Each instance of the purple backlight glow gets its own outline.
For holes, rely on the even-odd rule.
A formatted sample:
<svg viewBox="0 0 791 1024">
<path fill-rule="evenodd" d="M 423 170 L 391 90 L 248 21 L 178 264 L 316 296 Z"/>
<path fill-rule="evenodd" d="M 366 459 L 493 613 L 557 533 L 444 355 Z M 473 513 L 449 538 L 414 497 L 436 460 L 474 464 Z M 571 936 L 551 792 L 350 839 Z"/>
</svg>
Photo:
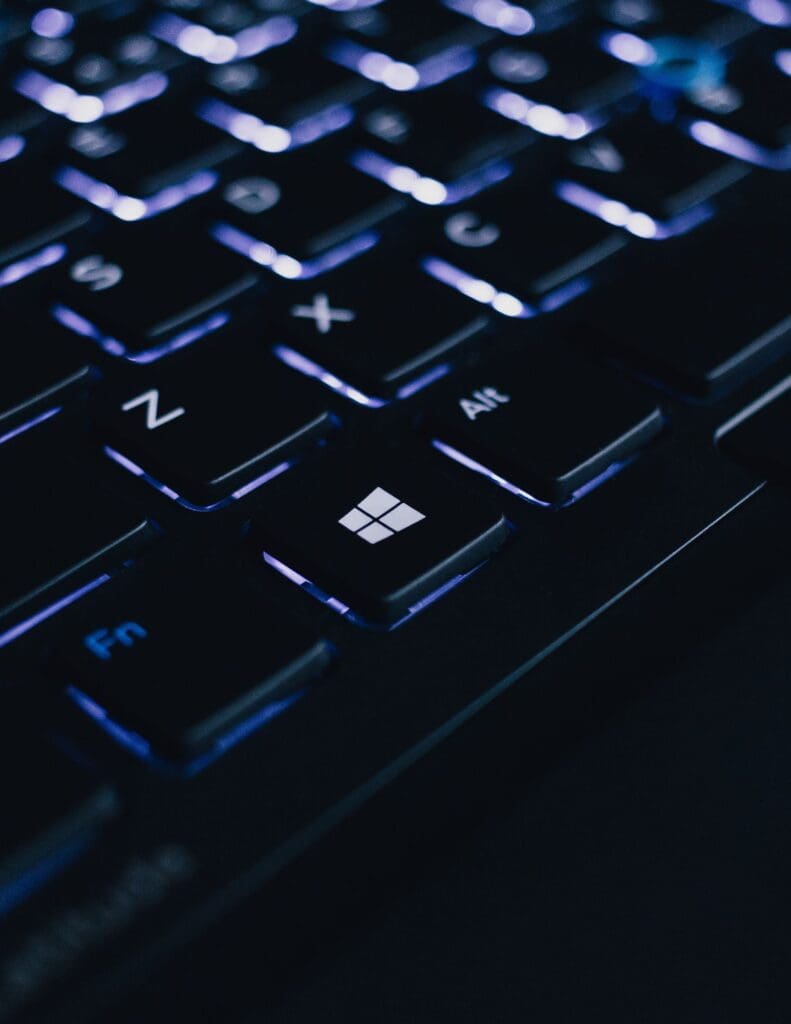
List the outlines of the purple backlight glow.
<svg viewBox="0 0 791 1024">
<path fill-rule="evenodd" d="M 350 40 L 342 39 L 333 42 L 327 49 L 327 56 L 336 63 L 359 74 L 368 80 L 398 92 L 416 91 L 432 87 L 448 80 L 472 68 L 476 62 L 475 52 L 465 46 L 454 46 L 414 64 L 395 60 L 383 52 L 371 50 Z"/>
<path fill-rule="evenodd" d="M 791 26 L 791 4 L 782 0 L 718 0 L 720 2 L 744 12 L 762 24 L 771 27 L 784 27 Z"/>
<path fill-rule="evenodd" d="M 21 154 L 25 148 L 25 139 L 19 135 L 8 135 L 0 139 L 0 163 L 8 162 Z"/>
<path fill-rule="evenodd" d="M 332 390 L 359 405 L 369 408 L 381 408 L 388 404 L 386 400 L 369 396 L 341 379 L 323 367 L 296 351 L 285 345 L 278 345 L 273 349 L 274 355 L 286 365 L 309 378 L 317 380 Z"/>
<path fill-rule="evenodd" d="M 109 458 L 128 472 L 142 480 L 166 497 L 189 511 L 200 512 L 212 512 L 225 508 L 249 494 L 286 471 L 294 464 L 290 461 L 284 461 L 237 489 L 226 497 L 208 505 L 200 505 L 190 502 L 173 489 L 152 476 L 136 463 L 110 446 L 104 446 L 104 452 Z"/>
<path fill-rule="evenodd" d="M 56 304 L 51 311 L 55 319 L 69 330 L 95 342 L 108 354 L 137 364 L 146 365 L 187 346 L 226 325 L 230 320 L 230 315 L 223 311 L 217 312 L 160 344 L 142 352 L 129 353 L 123 343 L 112 337 L 104 334 L 91 322 L 73 310 L 61 304 Z"/>
<path fill-rule="evenodd" d="M 400 165 L 370 150 L 357 150 L 350 155 L 350 163 L 358 170 L 382 182 L 400 193 L 409 195 L 417 201 L 429 206 L 449 205 L 468 199 L 489 187 L 508 178 L 513 170 L 513 165 L 507 160 L 491 161 L 464 175 L 453 183 L 445 184 L 436 179 L 422 175 L 414 169 L 404 165 Z"/>
<path fill-rule="evenodd" d="M 481 568 L 484 562 L 464 573 L 459 574 L 451 579 L 411 607 L 405 615 L 394 623 L 387 625 L 371 623 L 357 615 L 349 606 L 339 599 L 327 593 L 296 570 L 268 552 L 262 550 L 262 558 L 264 562 L 292 583 L 298 586 L 312 597 L 359 627 L 388 632 L 398 628 L 435 602 Z"/>
<path fill-rule="evenodd" d="M 207 27 L 189 21 L 175 14 L 165 13 L 154 18 L 150 26 L 151 33 L 157 38 L 175 47 L 185 54 L 215 65 L 224 64 L 234 60 L 248 59 L 290 41 L 297 34 L 297 25 L 293 18 L 282 16 L 276 16 L 241 30 L 233 35 L 218 34 Z"/>
<path fill-rule="evenodd" d="M 81 587 L 35 613 L 0 634 L 0 648 L 5 647 L 37 626 L 66 608 L 110 580 L 111 575 L 104 573 Z"/>
<path fill-rule="evenodd" d="M 334 104 L 298 120 L 288 127 L 269 123 L 256 116 L 244 112 L 220 100 L 209 99 L 199 105 L 196 112 L 201 119 L 225 132 L 240 141 L 267 153 L 278 153 L 310 144 L 338 131 L 350 124 L 354 118 L 353 110 L 345 104 Z"/>
<path fill-rule="evenodd" d="M 65 246 L 61 244 L 52 244 L 22 259 L 7 265 L 0 270 L 0 289 L 19 281 L 42 269 L 52 266 L 61 260 L 67 251 Z"/>
<path fill-rule="evenodd" d="M 600 45 L 603 50 L 621 62 L 638 67 L 649 67 L 657 61 L 657 53 L 651 44 L 634 34 L 620 31 L 604 32 L 600 37 Z"/>
<path fill-rule="evenodd" d="M 554 504 L 538 498 L 504 478 L 487 467 L 442 441 L 436 439 L 431 442 L 433 447 L 444 455 L 470 470 L 485 477 L 506 491 L 533 505 L 546 509 L 562 509 L 575 503 L 625 468 L 633 459 L 613 463 L 589 482 L 579 488 L 563 503 Z"/>
<path fill-rule="evenodd" d="M 120 193 L 111 186 L 92 177 L 73 167 L 62 167 L 55 173 L 55 181 L 66 190 L 125 222 L 133 222 L 147 219 L 172 209 L 211 190 L 219 179 L 217 173 L 209 170 L 199 170 L 180 183 L 168 186 L 145 198 L 138 198 Z"/>
<path fill-rule="evenodd" d="M 423 259 L 421 265 L 423 270 L 432 277 L 476 302 L 490 307 L 505 316 L 518 319 L 525 319 L 535 316 L 537 311 L 510 293 L 500 291 L 491 283 L 475 277 L 442 259 L 432 256 Z"/>
<path fill-rule="evenodd" d="M 27 69 L 19 74 L 14 81 L 15 90 L 48 111 L 62 116 L 75 123 L 91 123 L 105 116 L 122 112 L 161 95 L 168 88 L 168 76 L 161 72 L 147 72 L 134 81 L 123 83 L 100 94 L 81 94 L 66 84 L 58 82 L 33 69 Z"/>
<path fill-rule="evenodd" d="M 76 706 L 94 720 L 104 732 L 128 752 L 145 762 L 152 768 L 166 775 L 184 778 L 192 777 L 285 710 L 303 697 L 306 691 L 302 690 L 283 699 L 266 705 L 218 738 L 206 753 L 185 762 L 169 761 L 159 756 L 145 737 L 115 720 L 108 711 L 81 690 L 72 685 L 66 689 L 66 693 Z"/>
<path fill-rule="evenodd" d="M 751 164 L 771 170 L 784 171 L 791 169 L 791 145 L 777 150 L 770 150 L 753 142 L 710 121 L 704 120 L 695 120 L 685 124 L 685 130 L 694 140 L 702 145 Z"/>
<path fill-rule="evenodd" d="M 602 119 L 586 113 L 565 113 L 552 106 L 534 102 L 519 94 L 499 87 L 487 89 L 482 98 L 484 105 L 501 116 L 525 126 L 542 135 L 574 141 L 582 138 L 601 125 Z"/>
<path fill-rule="evenodd" d="M 624 203 L 607 197 L 591 189 L 571 181 L 561 181 L 555 185 L 555 193 L 563 201 L 582 210 L 615 227 L 622 228 L 640 239 L 663 240 L 684 234 L 711 218 L 714 209 L 709 204 L 701 203 L 663 222 L 656 220 L 643 212 L 634 210 Z"/>
<path fill-rule="evenodd" d="M 286 254 L 281 253 L 268 243 L 257 239 L 226 223 L 213 225 L 210 233 L 217 242 L 286 279 L 309 279 L 336 268 L 373 248 L 379 241 L 379 234 L 373 231 L 366 232 L 342 243 L 309 260 L 302 262 Z"/>
<path fill-rule="evenodd" d="M 53 407 L 41 413 L 27 421 L 11 429 L 0 437 L 0 445 L 5 443 L 48 420 L 61 412 L 61 407 Z"/>
<path fill-rule="evenodd" d="M 536 23 L 532 14 L 523 6 L 501 0 L 442 0 L 446 7 L 473 19 L 483 26 L 496 29 L 510 36 L 522 37 L 534 31 Z"/>
<path fill-rule="evenodd" d="M 52 39 L 62 38 L 70 33 L 74 26 L 74 17 L 69 13 L 58 8 L 46 7 L 36 12 L 31 21 L 31 30 L 37 35 L 43 38 Z"/>
</svg>

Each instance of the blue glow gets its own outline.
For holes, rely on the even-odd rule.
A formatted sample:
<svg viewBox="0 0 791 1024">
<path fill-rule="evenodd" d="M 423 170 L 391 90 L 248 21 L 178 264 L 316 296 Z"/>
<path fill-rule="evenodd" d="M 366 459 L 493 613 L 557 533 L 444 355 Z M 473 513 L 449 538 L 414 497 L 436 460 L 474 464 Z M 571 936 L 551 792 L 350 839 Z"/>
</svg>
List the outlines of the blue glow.
<svg viewBox="0 0 791 1024">
<path fill-rule="evenodd" d="M 601 125 L 604 119 L 588 113 L 565 113 L 549 105 L 535 102 L 515 92 L 499 87 L 492 87 L 483 92 L 482 101 L 486 107 L 506 118 L 527 127 L 545 136 L 565 139 L 571 141 L 579 140 Z"/>
<path fill-rule="evenodd" d="M 94 178 L 75 168 L 67 166 L 59 169 L 54 176 L 55 181 L 66 190 L 125 222 L 133 222 L 147 219 L 177 207 L 189 200 L 206 193 L 214 187 L 218 179 L 217 172 L 209 170 L 197 171 L 181 182 L 167 186 L 155 193 L 144 198 L 133 197 L 119 192 L 111 186 Z"/>
<path fill-rule="evenodd" d="M 105 709 L 74 685 L 67 687 L 66 693 L 75 705 L 91 717 L 112 739 L 129 752 L 162 773 L 182 777 L 191 777 L 205 768 L 246 738 L 289 708 L 308 691 L 302 690 L 281 700 L 270 703 L 218 738 L 206 753 L 184 762 L 169 761 L 161 757 L 154 751 L 150 742 L 138 733 L 122 725 L 111 717 Z"/>
<path fill-rule="evenodd" d="M 278 153 L 308 145 L 340 130 L 352 123 L 354 116 L 352 108 L 345 104 L 334 104 L 298 120 L 288 127 L 269 123 L 254 115 L 246 113 L 220 100 L 210 98 L 199 105 L 196 112 L 201 119 L 241 141 L 267 153 Z"/>
<path fill-rule="evenodd" d="M 65 870 L 78 859 L 90 843 L 90 837 L 81 837 L 64 845 L 39 861 L 12 881 L 0 888 L 0 917 L 4 916 Z"/>
<path fill-rule="evenodd" d="M 155 37 L 175 47 L 186 55 L 198 58 L 215 65 L 227 63 L 234 60 L 248 59 L 289 41 L 297 33 L 297 25 L 293 18 L 285 16 L 276 16 L 245 28 L 230 36 L 214 32 L 206 26 L 197 24 L 171 13 L 163 13 L 154 18 L 149 27 Z"/>
<path fill-rule="evenodd" d="M 633 461 L 633 458 L 613 463 L 589 482 L 579 488 L 564 502 L 557 504 L 545 501 L 536 497 L 455 448 L 435 438 L 431 443 L 434 448 L 457 463 L 474 472 L 485 477 L 506 491 L 533 505 L 546 509 L 561 509 L 572 505 L 618 473 Z"/>
<path fill-rule="evenodd" d="M 560 181 L 555 186 L 555 194 L 563 201 L 594 216 L 612 226 L 624 229 L 636 237 L 653 240 L 663 240 L 685 234 L 713 216 L 714 210 L 710 203 L 701 203 L 665 221 L 658 221 L 642 211 L 635 210 L 620 201 L 609 198 L 587 187 L 571 181 Z"/>
<path fill-rule="evenodd" d="M 370 150 L 357 150 L 350 155 L 350 163 L 358 170 L 382 182 L 398 192 L 409 195 L 423 204 L 432 206 L 453 204 L 472 197 L 487 188 L 508 178 L 513 173 L 513 165 L 507 160 L 493 160 L 464 175 L 452 183 L 443 183 L 434 178 L 423 176 L 413 168 L 398 164 Z"/>
<path fill-rule="evenodd" d="M 61 412 L 61 407 L 55 407 L 45 411 L 31 419 L 12 429 L 0 437 L 0 445 L 41 424 Z"/>
<path fill-rule="evenodd" d="M 129 353 L 123 343 L 112 337 L 104 334 L 91 322 L 73 310 L 61 304 L 56 304 L 51 311 L 55 319 L 69 330 L 93 341 L 109 354 L 140 365 L 146 365 L 189 345 L 226 325 L 230 320 L 230 315 L 223 311 L 217 312 L 164 342 L 142 352 Z"/>
<path fill-rule="evenodd" d="M 0 634 L 0 648 L 5 647 L 35 627 L 58 613 L 110 580 L 110 574 L 103 574 L 62 598 L 47 606 L 4 632 Z"/>
<path fill-rule="evenodd" d="M 359 616 L 347 605 L 336 597 L 328 594 L 307 578 L 268 552 L 262 550 L 262 559 L 273 569 L 298 586 L 315 599 L 359 627 L 384 632 L 389 632 L 400 627 L 438 600 L 476 572 L 486 563 L 482 562 L 466 572 L 458 574 L 412 606 L 405 615 L 392 624 L 386 625 L 369 622 Z"/>
<path fill-rule="evenodd" d="M 447 8 L 473 19 L 485 27 L 498 29 L 508 35 L 516 37 L 522 37 L 534 31 L 536 27 L 535 17 L 523 6 L 511 3 L 506 0 L 442 0 Z"/>
<path fill-rule="evenodd" d="M 309 260 L 301 261 L 278 251 L 273 246 L 250 235 L 226 223 L 218 223 L 211 228 L 211 236 L 221 244 L 286 279 L 309 279 L 336 268 L 371 249 L 380 241 L 380 235 L 374 231 L 368 231 L 331 248 Z"/>
<path fill-rule="evenodd" d="M 52 266 L 61 260 L 67 251 L 66 246 L 60 244 L 48 245 L 40 250 L 0 269 L 0 288 L 13 284 L 42 269 Z"/>
<path fill-rule="evenodd" d="M 122 112 L 159 96 L 167 89 L 169 82 L 166 74 L 156 71 L 147 72 L 134 81 L 120 84 L 99 95 L 81 94 L 67 85 L 56 81 L 36 70 L 28 69 L 19 74 L 13 82 L 15 90 L 48 111 L 62 116 L 75 123 L 92 123 L 105 116 Z"/>
<path fill-rule="evenodd" d="M 104 451 L 107 456 L 127 471 L 139 478 L 168 498 L 187 510 L 197 512 L 212 512 L 225 508 L 256 490 L 292 467 L 294 461 L 284 461 L 234 491 L 226 497 L 208 505 L 198 505 L 187 500 L 177 492 L 148 473 L 136 463 L 110 446 L 104 446 Z"/>
<path fill-rule="evenodd" d="M 23 151 L 26 144 L 23 136 L 13 134 L 0 138 L 0 163 L 8 162 L 20 155 Z"/>
<path fill-rule="evenodd" d="M 399 92 L 423 90 L 446 81 L 472 68 L 478 59 L 472 49 L 462 46 L 453 46 L 414 64 L 395 60 L 385 53 L 372 50 L 348 39 L 339 39 L 330 44 L 326 52 L 329 58 L 340 65 L 359 74 L 368 80 Z"/>
<path fill-rule="evenodd" d="M 776 150 L 771 150 L 747 139 L 708 120 L 693 120 L 683 126 L 689 136 L 702 145 L 751 164 L 771 170 L 784 171 L 791 169 L 791 144 Z"/>
</svg>

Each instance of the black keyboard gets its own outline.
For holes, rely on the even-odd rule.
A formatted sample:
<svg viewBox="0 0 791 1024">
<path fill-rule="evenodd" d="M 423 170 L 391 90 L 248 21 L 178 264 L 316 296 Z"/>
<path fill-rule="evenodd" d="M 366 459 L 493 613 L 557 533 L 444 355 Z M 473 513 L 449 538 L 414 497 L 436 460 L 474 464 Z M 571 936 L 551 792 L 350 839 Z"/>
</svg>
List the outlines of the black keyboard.
<svg viewBox="0 0 791 1024">
<path fill-rule="evenodd" d="M 0 7 L 0 489 L 0 728 L 4 821 L 0 851 L 0 1021 L 120 1021 L 151 975 L 281 874 L 508 689 L 523 685 L 531 668 L 767 486 L 791 484 L 791 341 L 788 174 L 791 169 L 791 2 L 629 0 L 80 0 L 46 8 L 37 0 L 12 0 Z M 409 830 L 404 804 L 390 827 Z"/>
</svg>

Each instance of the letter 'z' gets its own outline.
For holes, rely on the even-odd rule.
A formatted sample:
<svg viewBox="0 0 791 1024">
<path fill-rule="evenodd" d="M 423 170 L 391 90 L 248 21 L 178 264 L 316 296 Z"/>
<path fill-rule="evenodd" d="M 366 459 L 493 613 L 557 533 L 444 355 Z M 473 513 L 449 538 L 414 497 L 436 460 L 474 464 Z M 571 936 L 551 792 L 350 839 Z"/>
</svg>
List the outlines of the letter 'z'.
<svg viewBox="0 0 791 1024">
<path fill-rule="evenodd" d="M 186 410 L 182 407 L 178 407 L 164 414 L 159 415 L 159 389 L 151 389 L 129 400 L 122 405 L 122 411 L 128 412 L 142 405 L 146 405 L 146 430 L 154 430 L 168 423 L 185 414 Z"/>
</svg>

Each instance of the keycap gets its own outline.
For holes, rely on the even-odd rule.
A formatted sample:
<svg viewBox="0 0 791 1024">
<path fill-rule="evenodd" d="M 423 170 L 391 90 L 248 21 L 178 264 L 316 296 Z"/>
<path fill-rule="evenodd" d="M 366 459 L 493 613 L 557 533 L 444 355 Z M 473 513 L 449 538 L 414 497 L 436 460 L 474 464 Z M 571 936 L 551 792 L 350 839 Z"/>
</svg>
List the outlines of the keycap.
<svg viewBox="0 0 791 1024">
<path fill-rule="evenodd" d="M 0 747 L 0 802 L 3 808 L 0 849 L 0 918 L 78 858 L 118 809 L 118 801 L 113 789 L 101 780 L 94 778 L 40 738 L 11 730 L 5 722 Z"/>
<path fill-rule="evenodd" d="M 433 453 L 410 452 L 402 446 L 398 453 L 384 449 L 361 453 L 343 452 L 296 469 L 273 483 L 254 520 L 254 537 L 259 540 L 269 562 L 294 579 L 305 578 L 326 595 L 364 619 L 383 624 L 395 622 L 447 584 L 486 560 L 505 540 L 509 532 L 503 516 L 477 501 L 463 484 L 452 479 Z"/>
<path fill-rule="evenodd" d="M 238 573 L 203 568 L 193 560 L 191 566 L 138 574 L 137 580 L 104 595 L 103 601 L 95 603 L 65 640 L 56 658 L 73 691 L 107 713 L 110 718 L 137 735 L 159 756 L 181 761 L 220 751 L 262 719 L 260 713 L 294 697 L 324 672 L 332 657 L 327 643 L 291 619 L 241 579 Z"/>
<path fill-rule="evenodd" d="M 602 475 L 630 459 L 662 430 L 663 415 L 654 398 L 610 370 L 591 364 L 554 337 L 525 342 L 517 355 L 484 364 L 439 386 L 431 393 L 427 428 L 440 443 L 500 477 L 529 496 L 556 506 L 567 502 Z"/>
<path fill-rule="evenodd" d="M 0 164 L 0 288 L 13 283 L 36 270 L 53 264 L 65 254 L 62 240 L 68 235 L 76 233 L 87 224 L 90 215 L 83 206 L 48 180 L 41 172 L 40 168 L 23 159 L 14 159 Z"/>
<path fill-rule="evenodd" d="M 207 96 L 198 106 L 198 116 L 236 139 L 264 152 L 275 153 L 315 142 L 348 126 L 354 118 L 352 105 L 372 89 L 371 85 L 312 49 L 304 49 L 297 43 L 269 51 L 254 59 L 235 62 L 215 68 L 207 75 Z M 294 74 L 294 67 L 310 67 L 310 74 Z"/>
<path fill-rule="evenodd" d="M 194 223 L 169 219 L 134 225 L 111 227 L 74 253 L 58 269 L 51 282 L 56 317 L 65 325 L 96 342 L 105 352 L 145 364 L 194 341 L 227 322 L 232 312 L 232 304 L 257 284 L 257 276 L 245 260 L 216 243 Z"/>
<path fill-rule="evenodd" d="M 442 0 L 446 7 L 457 13 L 473 19 L 483 26 L 495 30 L 506 38 L 522 38 L 534 32 L 541 32 L 553 30 L 579 17 L 582 12 L 582 4 L 575 0 L 541 0 L 529 3 L 515 3 L 508 0 L 483 5 L 479 0 Z"/>
<path fill-rule="evenodd" d="M 399 0 L 391 3 L 386 1 L 376 7 L 342 13 L 335 18 L 330 39 L 325 48 L 325 53 L 339 64 L 354 71 L 370 81 L 398 92 L 429 88 L 471 69 L 476 63 L 475 48 L 488 38 L 490 30 L 464 20 L 438 4 L 427 4 L 420 0 Z"/>
<path fill-rule="evenodd" d="M 227 497 L 245 484 L 283 465 L 331 430 L 335 422 L 324 401 L 325 391 L 308 383 L 265 353 L 232 337 L 217 338 L 215 343 L 186 352 L 182 357 L 163 361 L 143 371 L 121 374 L 104 389 L 99 426 L 109 443 L 155 478 L 193 503 L 206 506 Z"/>
<path fill-rule="evenodd" d="M 288 42 L 294 37 L 297 31 L 297 21 L 282 14 L 271 14 L 258 5 L 224 2 L 198 5 L 193 9 L 159 13 L 150 21 L 149 30 L 155 38 L 170 44 L 182 53 L 215 65 L 252 57 Z"/>
<path fill-rule="evenodd" d="M 274 298 L 276 317 L 290 346 L 369 395 L 389 398 L 411 394 L 427 376 L 450 365 L 461 349 L 478 341 L 489 327 L 490 317 L 453 291 L 433 280 L 421 270 L 410 247 L 394 251 L 384 246 L 315 281 L 297 282 Z"/>
<path fill-rule="evenodd" d="M 499 42 L 486 59 L 485 69 L 491 76 L 484 86 L 483 97 L 487 106 L 509 120 L 522 124 L 541 134 L 569 139 L 579 139 L 607 118 L 613 107 L 633 89 L 634 76 L 599 47 L 596 33 L 592 25 L 575 23 L 568 27 L 504 44 Z"/>
<path fill-rule="evenodd" d="M 583 292 L 613 257 L 626 245 L 626 236 L 615 232 L 611 226 L 576 209 L 554 196 L 540 175 L 518 172 L 511 181 L 441 214 L 426 249 L 431 254 L 423 263 L 428 273 L 485 306 L 512 317 L 526 317 L 538 312 L 555 310 Z"/>
<path fill-rule="evenodd" d="M 716 219 L 691 234 L 635 254 L 629 266 L 630 273 L 591 296 L 579 313 L 582 322 L 580 340 L 618 353 L 630 365 L 691 396 L 716 397 L 732 389 L 791 349 L 791 318 L 788 312 L 787 265 L 787 214 L 761 211 L 755 204 L 742 219 Z"/>
<path fill-rule="evenodd" d="M 23 318 L 2 310 L 0 314 L 3 350 L 5 354 L 5 369 L 0 378 L 0 439 L 10 431 L 55 408 L 86 389 L 93 376 L 92 368 L 64 330 L 46 316 Z"/>
<path fill-rule="evenodd" d="M 74 460 L 60 442 L 58 416 L 0 445 L 0 490 L 4 511 L 4 526 L 0 547 L 0 646 L 5 646 L 45 616 L 39 613 L 46 609 L 57 610 L 56 603 L 69 603 L 82 589 L 100 585 L 103 574 L 115 570 L 153 540 L 157 532 L 141 512 L 109 487 L 110 466 L 83 449 Z"/>
<path fill-rule="evenodd" d="M 560 173 L 565 180 L 560 189 L 568 201 L 603 215 L 608 211 L 612 220 L 614 207 L 604 207 L 604 202 L 615 201 L 629 208 L 623 212 L 634 233 L 645 237 L 662 238 L 686 231 L 717 195 L 746 176 L 749 170 L 745 165 L 698 144 L 674 127 L 656 122 L 643 113 L 637 113 L 568 146 L 564 165 Z"/>
<path fill-rule="evenodd" d="M 717 432 L 718 442 L 721 449 L 734 459 L 757 471 L 771 480 L 783 483 L 791 483 L 791 389 L 791 378 L 785 378 L 768 393 L 743 410 Z"/>
<path fill-rule="evenodd" d="M 454 203 L 503 178 L 510 168 L 509 157 L 532 144 L 534 137 L 522 128 L 516 127 L 489 111 L 476 98 L 451 84 L 422 93 L 386 96 L 361 115 L 356 136 L 359 146 L 350 157 L 357 168 L 389 185 L 393 189 L 429 205 Z"/>
<path fill-rule="evenodd" d="M 113 115 L 161 95 L 169 86 L 171 77 L 184 62 L 184 57 L 146 34 L 146 15 L 134 11 L 130 13 L 128 4 L 104 7 L 76 19 L 66 11 L 48 7 L 34 16 L 33 23 L 39 22 L 40 32 L 30 36 L 22 50 L 23 67 L 15 77 L 14 86 L 17 91 L 50 112 L 76 123 L 88 123 Z"/>
<path fill-rule="evenodd" d="M 705 82 L 689 91 L 687 98 L 681 101 L 679 112 L 682 123 L 691 136 L 699 143 L 753 164 L 775 170 L 791 169 L 791 115 L 791 60 L 787 37 L 767 33 L 766 45 L 758 45 L 765 37 L 759 32 L 753 47 L 749 47 L 730 61 L 724 80 L 714 83 Z"/>
<path fill-rule="evenodd" d="M 218 168 L 238 152 L 239 147 L 226 136 L 197 118 L 190 106 L 165 100 L 128 111 L 106 122 L 75 126 L 68 135 L 64 161 L 55 172 L 55 179 L 62 188 L 122 221 L 131 222 L 155 216 L 205 194 L 218 183 Z"/>
<path fill-rule="evenodd" d="M 634 32 L 647 39 L 670 35 L 694 35 L 716 39 L 721 28 L 733 20 L 748 22 L 744 18 L 716 3 L 703 0 L 681 4 L 673 3 L 666 0 L 601 0 L 596 6 L 596 12 L 602 19 L 627 31 Z"/>
<path fill-rule="evenodd" d="M 219 221 L 213 230 L 214 238 L 284 277 L 313 276 L 376 244 L 386 221 L 404 208 L 406 202 L 382 184 L 359 172 L 347 163 L 345 150 L 328 140 L 309 149 L 275 156 L 256 154 L 215 195 L 214 210 Z M 316 165 L 327 167 L 326 186 L 316 188 Z"/>
</svg>

